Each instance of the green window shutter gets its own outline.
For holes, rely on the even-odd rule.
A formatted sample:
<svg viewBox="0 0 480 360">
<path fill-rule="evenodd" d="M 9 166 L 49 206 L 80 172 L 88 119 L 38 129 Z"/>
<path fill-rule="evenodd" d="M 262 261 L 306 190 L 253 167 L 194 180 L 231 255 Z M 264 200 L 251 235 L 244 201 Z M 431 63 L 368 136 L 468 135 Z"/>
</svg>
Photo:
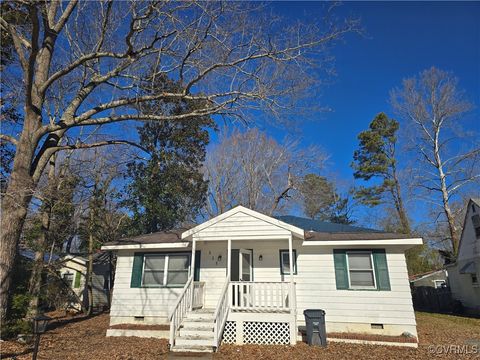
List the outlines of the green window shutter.
<svg viewBox="0 0 480 360">
<path fill-rule="evenodd" d="M 381 290 L 390 291 L 391 289 L 390 285 L 388 269 L 385 250 L 381 249 L 375 249 L 371 252 L 373 253 L 373 257 L 377 286 L 377 290 Z"/>
<path fill-rule="evenodd" d="M 195 256 L 194 275 L 194 281 L 200 281 L 200 268 L 201 256 L 201 252 L 200 250 L 196 250 L 195 252 Z"/>
<path fill-rule="evenodd" d="M 346 250 L 333 250 L 334 258 L 335 275 L 336 281 L 336 288 L 340 290 L 347 289 L 349 288 L 348 280 L 348 276 Z"/>
<path fill-rule="evenodd" d="M 80 286 L 81 273 L 78 270 L 75 275 L 74 284 L 74 288 L 79 288 Z"/>
<path fill-rule="evenodd" d="M 131 276 L 131 286 L 132 288 L 136 288 L 141 287 L 142 281 L 142 272 L 143 268 L 144 254 L 142 253 L 134 253 L 134 258 Z"/>
</svg>

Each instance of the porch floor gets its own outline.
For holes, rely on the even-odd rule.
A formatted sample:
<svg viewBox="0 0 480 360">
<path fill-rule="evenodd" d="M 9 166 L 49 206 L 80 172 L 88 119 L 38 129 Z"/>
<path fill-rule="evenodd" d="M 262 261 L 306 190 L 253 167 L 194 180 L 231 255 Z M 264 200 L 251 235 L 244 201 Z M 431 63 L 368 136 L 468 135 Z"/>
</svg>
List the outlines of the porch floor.
<svg viewBox="0 0 480 360">
<path fill-rule="evenodd" d="M 244 309 L 234 308 L 230 308 L 230 311 L 234 313 L 279 313 L 286 314 L 291 313 L 289 309 L 267 308 L 256 308 L 252 309 L 248 308 Z M 211 314 L 215 312 L 215 308 L 200 308 L 198 309 L 193 309 L 193 313 L 198 313 Z"/>
<path fill-rule="evenodd" d="M 289 309 L 269 308 L 255 308 L 251 309 L 249 308 L 247 309 L 231 308 L 230 311 L 236 313 L 279 313 L 286 314 L 291 313 Z"/>
</svg>

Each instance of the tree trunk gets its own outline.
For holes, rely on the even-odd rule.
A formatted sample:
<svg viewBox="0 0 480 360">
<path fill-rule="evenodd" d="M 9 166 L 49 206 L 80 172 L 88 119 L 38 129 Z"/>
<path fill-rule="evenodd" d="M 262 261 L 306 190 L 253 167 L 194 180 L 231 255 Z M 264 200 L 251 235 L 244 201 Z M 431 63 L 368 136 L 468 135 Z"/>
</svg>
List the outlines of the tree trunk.
<svg viewBox="0 0 480 360">
<path fill-rule="evenodd" d="M 31 146 L 32 141 L 24 132 L 21 137 L 18 143 L 13 168 L 5 194 L 2 198 L 1 203 L 1 214 L 0 269 L 0 321 L 4 322 L 7 317 L 8 308 L 11 292 L 11 279 L 13 274 L 17 253 L 17 249 L 20 239 L 21 233 L 27 213 L 28 206 L 32 197 L 35 185 L 30 173 L 30 166 L 33 155 L 33 146 Z"/>
<path fill-rule="evenodd" d="M 443 163 L 442 159 L 440 155 L 439 136 L 440 130 L 440 126 L 438 126 L 435 131 L 435 135 L 433 145 L 433 150 L 440 183 L 440 187 L 442 195 L 442 200 L 444 212 L 446 216 L 448 224 L 452 249 L 454 255 L 457 256 L 458 246 L 458 242 L 459 242 L 457 230 L 454 217 L 451 211 L 449 203 L 449 194 L 446 181 L 446 176 L 443 169 Z"/>
<path fill-rule="evenodd" d="M 89 231 L 88 254 L 88 264 L 86 278 L 86 284 L 88 296 L 88 302 L 87 315 L 90 316 L 93 311 L 93 286 L 92 282 L 93 264 L 93 249 L 94 245 L 93 230 L 94 214 L 93 209 L 90 209 L 90 218 Z"/>
<path fill-rule="evenodd" d="M 19 241 L 21 232 L 27 213 L 27 208 L 28 200 L 23 194 L 6 194 L 2 202 L 1 236 L 0 253 L 0 300 L 1 310 L 0 318 L 2 323 L 7 319 L 11 290 L 11 279 L 13 274 L 17 253 L 17 245 Z"/>
<path fill-rule="evenodd" d="M 408 217 L 405 210 L 402 198 L 400 185 L 398 180 L 396 174 L 394 175 L 395 187 L 397 195 L 397 196 L 395 200 L 396 204 L 396 206 L 402 228 L 403 233 L 407 234 L 411 234 L 411 229 Z"/>
<path fill-rule="evenodd" d="M 53 198 L 54 194 L 51 193 L 46 196 L 51 198 L 43 202 L 42 206 L 43 208 L 41 214 L 41 232 L 36 245 L 38 250 L 35 253 L 34 265 L 32 271 L 29 284 L 29 293 L 31 296 L 29 303 L 29 308 L 27 314 L 27 319 L 31 319 L 37 315 L 42 284 L 42 275 L 44 267 L 44 258 L 48 240 L 48 234 L 50 226 L 51 213 L 54 202 Z M 55 180 L 55 155 L 50 159 L 47 187 L 51 187 Z"/>
</svg>

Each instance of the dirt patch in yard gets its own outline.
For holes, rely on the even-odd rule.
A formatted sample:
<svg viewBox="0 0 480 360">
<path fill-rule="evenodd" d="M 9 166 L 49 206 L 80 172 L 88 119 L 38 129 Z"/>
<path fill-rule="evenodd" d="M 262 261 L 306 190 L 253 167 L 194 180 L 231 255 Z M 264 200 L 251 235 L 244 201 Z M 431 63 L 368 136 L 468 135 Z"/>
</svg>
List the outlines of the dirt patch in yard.
<svg viewBox="0 0 480 360">
<path fill-rule="evenodd" d="M 328 333 L 327 336 L 328 338 L 345 339 L 359 340 L 372 341 L 394 342 L 403 343 L 416 343 L 417 341 L 416 337 L 396 336 L 374 335 L 367 334 L 349 333 Z"/>
<path fill-rule="evenodd" d="M 293 347 L 289 346 L 267 346 L 247 345 L 241 346 L 223 345 L 214 357 L 218 359 L 236 359 L 241 358 L 250 359 L 255 358 L 264 360 L 291 359 L 311 360 L 332 359 L 338 360 L 347 359 L 361 360 L 374 359 L 390 360 L 443 359 L 461 360 L 480 359 L 480 319 L 466 318 L 446 315 L 422 313 L 416 313 L 419 342 L 418 349 L 392 346 L 366 345 L 330 342 L 326 348 L 313 347 L 300 343 Z M 478 343 L 476 352 L 474 343 Z"/>
<path fill-rule="evenodd" d="M 62 323 L 67 319 L 63 318 L 50 324 L 48 332 L 42 335 L 38 359 L 90 360 L 97 359 L 105 360 L 110 359 L 120 359 L 124 360 L 137 359 L 153 359 L 166 358 L 168 340 L 131 337 L 106 337 L 106 331 L 109 325 L 109 317 L 107 313 L 90 318 L 79 316 L 70 319 L 69 323 Z M 29 346 L 22 345 L 12 341 L 5 341 L 0 344 L 2 360 L 15 357 L 19 360 L 31 359 L 32 354 Z"/>
<path fill-rule="evenodd" d="M 214 354 L 215 359 L 289 359 L 313 360 L 322 359 L 352 359 L 357 360 L 370 359 L 401 360 L 420 359 L 480 359 L 479 353 L 473 353 L 475 339 L 480 342 L 480 320 L 444 315 L 416 313 L 419 337 L 419 349 L 386 346 L 350 344 L 330 342 L 327 348 L 310 347 L 302 342 L 295 346 L 269 346 L 247 345 L 241 346 L 223 345 L 218 353 Z M 50 329 L 42 338 L 38 359 L 70 360 L 93 359 L 107 360 L 112 359 L 165 359 L 167 354 L 167 340 L 132 337 L 105 337 L 109 323 L 108 314 L 103 314 L 92 318 L 76 317 L 62 317 L 51 324 Z M 2 360 L 15 357 L 19 360 L 31 359 L 30 347 L 11 341 L 0 342 Z"/>
</svg>

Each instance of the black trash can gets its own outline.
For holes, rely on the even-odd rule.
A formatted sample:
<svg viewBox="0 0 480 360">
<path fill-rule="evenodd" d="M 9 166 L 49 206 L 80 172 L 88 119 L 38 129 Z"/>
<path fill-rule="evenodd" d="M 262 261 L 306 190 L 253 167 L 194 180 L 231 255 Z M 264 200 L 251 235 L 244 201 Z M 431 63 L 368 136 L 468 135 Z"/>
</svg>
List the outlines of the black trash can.
<svg viewBox="0 0 480 360">
<path fill-rule="evenodd" d="M 323 346 L 327 345 L 326 333 L 325 320 L 325 311 L 320 309 L 308 309 L 304 311 L 307 333 L 307 343 L 310 345 Z"/>
</svg>

